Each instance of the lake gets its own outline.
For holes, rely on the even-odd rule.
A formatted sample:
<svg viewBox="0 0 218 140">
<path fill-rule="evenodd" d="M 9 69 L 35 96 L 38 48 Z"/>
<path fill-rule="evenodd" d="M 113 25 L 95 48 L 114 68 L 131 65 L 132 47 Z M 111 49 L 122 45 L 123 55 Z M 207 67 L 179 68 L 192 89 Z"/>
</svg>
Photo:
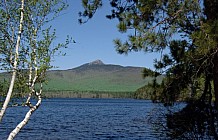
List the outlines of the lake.
<svg viewBox="0 0 218 140">
<path fill-rule="evenodd" d="M 142 140 L 147 139 L 167 139 L 163 132 L 157 131 L 155 127 L 150 123 L 149 119 L 151 115 L 157 117 L 155 114 L 159 112 L 158 110 L 162 110 L 166 109 L 160 105 L 162 104 L 154 104 L 148 100 L 120 99 L 80 99 L 73 98 L 69 99 L 49 99 L 43 100 L 42 104 L 38 110 L 33 114 L 30 121 L 24 128 L 17 136 L 14 140 L 23 140 L 21 139 L 30 140 L 72 140 L 83 139 L 81 140 L 96 139 L 110 140 L 117 139 L 121 140 L 132 139 Z M 17 123 L 23 119 L 24 115 L 23 113 L 28 110 L 23 107 L 15 107 L 11 108 L 8 108 L 7 113 L 4 118 L 2 124 L 0 124 L 0 139 L 6 139 L 11 130 L 15 127 Z"/>
</svg>

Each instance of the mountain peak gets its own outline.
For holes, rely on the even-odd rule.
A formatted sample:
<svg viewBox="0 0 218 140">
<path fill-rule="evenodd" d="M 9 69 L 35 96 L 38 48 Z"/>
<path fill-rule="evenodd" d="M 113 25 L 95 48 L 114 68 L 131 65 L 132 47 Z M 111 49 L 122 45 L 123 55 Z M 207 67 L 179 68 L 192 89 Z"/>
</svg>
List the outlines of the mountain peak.
<svg viewBox="0 0 218 140">
<path fill-rule="evenodd" d="M 100 60 L 99 59 L 94 61 L 93 61 L 88 64 L 90 65 L 104 65 L 104 63 Z"/>
</svg>

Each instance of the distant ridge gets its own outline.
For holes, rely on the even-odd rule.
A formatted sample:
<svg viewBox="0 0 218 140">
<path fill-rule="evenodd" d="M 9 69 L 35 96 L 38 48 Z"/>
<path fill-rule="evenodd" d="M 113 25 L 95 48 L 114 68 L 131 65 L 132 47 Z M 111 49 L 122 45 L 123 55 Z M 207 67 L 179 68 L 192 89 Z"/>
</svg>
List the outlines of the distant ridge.
<svg viewBox="0 0 218 140">
<path fill-rule="evenodd" d="M 81 95 L 84 93 L 97 93 L 96 96 L 100 93 L 111 93 L 115 97 L 119 96 L 124 93 L 131 93 L 131 97 L 135 91 L 154 79 L 150 77 L 143 78 L 142 75 L 143 67 L 125 66 L 110 64 L 104 64 L 100 59 L 93 61 L 68 70 L 52 70 L 47 72 L 47 82 L 43 85 L 44 91 L 48 97 L 75 97 L 71 95 L 75 94 Z M 0 73 L 0 79 L 7 78 L 6 73 Z"/>
<path fill-rule="evenodd" d="M 50 71 L 47 73 L 48 77 L 48 84 L 44 86 L 44 89 L 48 90 L 57 91 L 95 91 L 102 92 L 100 91 L 107 92 L 134 92 L 134 91 L 148 83 L 151 79 L 150 77 L 143 79 L 142 75 L 143 67 L 124 66 L 111 64 L 107 64 L 103 63 L 100 59 L 97 59 L 97 60 L 87 63 L 84 64 L 74 68 L 66 70 L 54 70 Z"/>
</svg>

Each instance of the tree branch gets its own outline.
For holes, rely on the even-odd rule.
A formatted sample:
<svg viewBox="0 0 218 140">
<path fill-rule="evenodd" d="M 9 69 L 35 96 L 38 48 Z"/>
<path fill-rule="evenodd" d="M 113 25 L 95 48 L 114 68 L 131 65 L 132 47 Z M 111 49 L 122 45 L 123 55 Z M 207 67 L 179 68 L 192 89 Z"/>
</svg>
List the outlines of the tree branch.
<svg viewBox="0 0 218 140">
<path fill-rule="evenodd" d="M 0 112 L 0 122 L 1 122 L 6 110 L 12 94 L 14 86 L 17 70 L 17 66 L 19 54 L 19 50 L 21 38 L 21 36 L 23 28 L 24 8 L 24 0 L 21 1 L 20 16 L 21 16 L 20 18 L 20 22 L 18 36 L 15 49 L 15 56 L 14 60 L 13 71 L 10 85 L 8 91 L 7 95 L 2 108 Z"/>
</svg>

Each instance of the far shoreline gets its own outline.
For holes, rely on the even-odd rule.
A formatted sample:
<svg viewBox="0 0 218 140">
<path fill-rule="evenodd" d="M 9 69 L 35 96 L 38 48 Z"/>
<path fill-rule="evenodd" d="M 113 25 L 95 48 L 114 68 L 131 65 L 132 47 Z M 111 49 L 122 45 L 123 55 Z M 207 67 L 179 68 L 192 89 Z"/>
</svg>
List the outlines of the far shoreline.
<svg viewBox="0 0 218 140">
<path fill-rule="evenodd" d="M 43 94 L 44 97 L 47 98 L 109 98 L 107 99 L 112 98 L 130 98 L 134 99 L 134 93 L 136 92 L 122 91 L 115 92 L 111 91 L 44 91 Z"/>
</svg>

